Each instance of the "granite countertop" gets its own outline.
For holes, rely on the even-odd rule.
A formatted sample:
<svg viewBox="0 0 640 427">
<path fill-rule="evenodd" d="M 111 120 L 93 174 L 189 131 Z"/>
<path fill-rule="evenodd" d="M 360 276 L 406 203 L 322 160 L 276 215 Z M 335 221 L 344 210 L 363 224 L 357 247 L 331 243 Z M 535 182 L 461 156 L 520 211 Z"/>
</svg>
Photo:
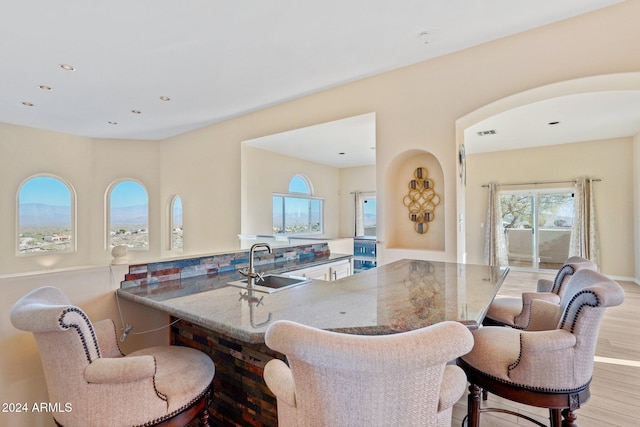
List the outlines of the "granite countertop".
<svg viewBox="0 0 640 427">
<path fill-rule="evenodd" d="M 313 280 L 306 284 L 269 294 L 252 291 L 256 298 L 262 298 L 258 304 L 241 298 L 242 290 L 225 284 L 239 278 L 238 273 L 223 274 L 213 277 L 201 276 L 157 284 L 118 289 L 118 296 L 154 308 L 195 324 L 249 343 L 263 343 L 265 330 L 275 320 L 286 319 L 323 329 L 356 334 L 386 334 L 411 330 L 448 320 L 460 321 L 472 328 L 478 327 L 506 275 L 508 270 L 485 266 L 413 260 L 401 260 L 334 281 Z M 275 273 L 304 268 L 310 265 L 297 264 L 294 266 L 276 266 Z M 335 255 L 323 261 L 327 263 L 350 257 Z"/>
</svg>

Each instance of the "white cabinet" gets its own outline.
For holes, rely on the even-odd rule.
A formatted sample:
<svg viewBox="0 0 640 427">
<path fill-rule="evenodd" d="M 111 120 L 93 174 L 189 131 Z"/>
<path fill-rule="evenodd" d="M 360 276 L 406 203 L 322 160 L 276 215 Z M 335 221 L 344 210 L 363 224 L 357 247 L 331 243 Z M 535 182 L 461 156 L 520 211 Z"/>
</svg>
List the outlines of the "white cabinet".
<svg viewBox="0 0 640 427">
<path fill-rule="evenodd" d="M 351 259 L 347 259 L 338 261 L 319 265 L 302 269 L 287 272 L 286 274 L 293 276 L 299 276 L 312 279 L 330 281 L 339 279 L 351 275 L 352 268 L 351 267 Z"/>
<path fill-rule="evenodd" d="M 329 268 L 325 265 L 321 265 L 319 266 L 311 267 L 304 269 L 293 271 L 287 274 L 294 276 L 299 276 L 312 279 L 323 280 L 330 280 L 330 275 Z"/>
<path fill-rule="evenodd" d="M 330 267 L 330 280 L 337 280 L 351 275 L 351 261 L 344 261 L 346 262 L 333 263 Z"/>
</svg>

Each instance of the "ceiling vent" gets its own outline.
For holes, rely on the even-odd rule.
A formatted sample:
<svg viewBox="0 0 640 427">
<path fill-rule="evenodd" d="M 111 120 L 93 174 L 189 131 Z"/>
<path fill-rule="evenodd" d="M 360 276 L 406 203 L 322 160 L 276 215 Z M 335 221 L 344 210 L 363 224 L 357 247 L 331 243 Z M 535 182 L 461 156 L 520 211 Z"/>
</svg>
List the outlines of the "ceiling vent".
<svg viewBox="0 0 640 427">
<path fill-rule="evenodd" d="M 496 130 L 484 130 L 486 131 L 481 131 L 477 132 L 478 137 L 479 136 L 494 135 L 496 134 Z"/>
</svg>

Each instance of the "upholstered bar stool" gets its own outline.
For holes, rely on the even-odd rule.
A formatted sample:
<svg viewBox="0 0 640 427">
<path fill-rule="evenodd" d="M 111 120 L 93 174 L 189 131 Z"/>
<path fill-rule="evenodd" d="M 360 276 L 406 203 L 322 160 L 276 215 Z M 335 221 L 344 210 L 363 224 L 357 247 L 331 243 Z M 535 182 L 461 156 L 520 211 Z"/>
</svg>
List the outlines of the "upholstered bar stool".
<svg viewBox="0 0 640 427">
<path fill-rule="evenodd" d="M 265 341 L 270 348 L 286 355 L 289 365 L 278 359 L 269 360 L 264 369 L 264 380 L 277 399 L 278 427 L 310 426 L 322 427 L 380 426 L 427 427 L 431 426 L 450 427 L 453 406 L 465 391 L 466 379 L 461 369 L 447 363 L 470 350 L 473 344 L 471 334 L 465 326 L 457 322 L 444 322 L 413 331 L 390 335 L 372 336 L 351 335 L 320 330 L 288 321 L 276 321 L 266 330 Z"/>
<path fill-rule="evenodd" d="M 560 305 L 534 299 L 531 306 L 531 321 L 527 331 L 499 326 L 485 326 L 473 332 L 474 346 L 471 352 L 459 358 L 457 363 L 466 373 L 470 384 L 468 402 L 468 426 L 479 427 L 480 412 L 493 410 L 490 408 L 480 409 L 481 389 L 513 401 L 533 406 L 549 408 L 551 427 L 575 426 L 575 411 L 590 398 L 589 385 L 593 370 L 595 350 L 600 323 L 606 307 L 620 305 L 624 299 L 624 291 L 616 282 L 592 270 L 584 269 L 576 272 L 567 283 Z M 545 425 L 520 414 L 503 410 L 498 410 L 526 418 L 539 425 Z"/>
<path fill-rule="evenodd" d="M 10 313 L 11 322 L 16 328 L 32 332 L 38 345 L 50 401 L 70 404 L 70 411 L 55 413 L 55 421 L 58 426 L 72 427 L 163 426 L 183 426 L 200 416 L 204 426 L 208 426 L 208 404 L 210 400 L 210 390 L 215 371 L 213 361 L 202 352 L 190 348 L 174 346 L 158 346 L 137 351 L 125 356 L 119 350 L 114 323 L 109 319 L 92 324 L 88 317 L 80 308 L 73 306 L 59 288 L 43 287 L 29 293 L 16 302 Z"/>
<path fill-rule="evenodd" d="M 546 279 L 538 279 L 536 292 L 523 292 L 521 298 L 513 297 L 496 297 L 489 308 L 485 318 L 484 325 L 500 325 L 509 326 L 521 329 L 526 329 L 529 322 L 531 301 L 535 299 L 543 300 L 554 303 L 559 303 L 566 284 L 571 276 L 577 271 L 581 269 L 588 269 L 597 271 L 597 265 L 591 261 L 581 257 L 574 256 L 567 259 L 564 264 L 558 271 L 553 281 Z"/>
</svg>

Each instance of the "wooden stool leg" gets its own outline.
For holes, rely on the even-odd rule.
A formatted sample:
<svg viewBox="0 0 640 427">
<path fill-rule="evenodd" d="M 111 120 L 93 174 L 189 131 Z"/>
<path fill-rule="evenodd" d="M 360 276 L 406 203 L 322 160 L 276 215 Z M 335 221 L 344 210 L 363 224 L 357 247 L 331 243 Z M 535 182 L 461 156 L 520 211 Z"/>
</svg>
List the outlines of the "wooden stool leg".
<svg viewBox="0 0 640 427">
<path fill-rule="evenodd" d="M 549 411 L 550 415 L 550 423 L 551 427 L 561 427 L 562 419 L 562 415 L 560 409 L 551 409 L 550 407 Z"/>
<path fill-rule="evenodd" d="M 481 388 L 474 384 L 470 384 L 469 388 L 468 403 L 468 410 L 467 427 L 479 427 L 480 406 L 481 398 Z"/>
<path fill-rule="evenodd" d="M 201 420 L 203 427 L 211 427 L 209 421 L 210 414 L 209 412 L 209 408 L 211 404 L 211 390 L 208 390 L 206 396 L 205 402 L 206 402 L 201 416 Z"/>
<path fill-rule="evenodd" d="M 564 419 L 562 421 L 562 427 L 578 427 L 576 423 L 575 422 L 577 418 L 577 417 L 572 409 L 567 408 L 567 409 L 562 410 L 562 415 Z"/>
</svg>

